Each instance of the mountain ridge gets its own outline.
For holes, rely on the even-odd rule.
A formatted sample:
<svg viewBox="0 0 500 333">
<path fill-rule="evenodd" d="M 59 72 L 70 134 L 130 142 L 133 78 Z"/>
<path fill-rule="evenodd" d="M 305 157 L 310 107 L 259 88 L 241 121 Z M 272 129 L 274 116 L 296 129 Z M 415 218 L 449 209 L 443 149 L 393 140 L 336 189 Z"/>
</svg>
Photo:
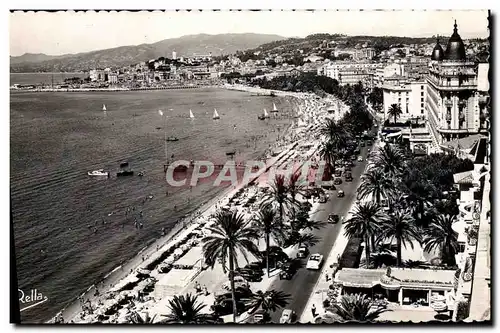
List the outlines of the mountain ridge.
<svg viewBox="0 0 500 333">
<path fill-rule="evenodd" d="M 155 43 L 123 46 L 101 50 L 54 56 L 41 53 L 26 53 L 20 56 L 10 56 L 10 69 L 12 73 L 35 72 L 58 72 L 83 71 L 98 67 L 123 67 L 163 56 L 172 57 L 172 51 L 176 52 L 178 57 L 196 54 L 207 54 L 211 52 L 215 56 L 223 54 L 232 54 L 236 52 L 254 48 L 260 45 L 274 41 L 286 39 L 286 37 L 269 34 L 240 33 L 236 34 L 219 34 L 213 35 L 205 34 L 187 35 L 181 37 L 161 40 Z"/>
</svg>

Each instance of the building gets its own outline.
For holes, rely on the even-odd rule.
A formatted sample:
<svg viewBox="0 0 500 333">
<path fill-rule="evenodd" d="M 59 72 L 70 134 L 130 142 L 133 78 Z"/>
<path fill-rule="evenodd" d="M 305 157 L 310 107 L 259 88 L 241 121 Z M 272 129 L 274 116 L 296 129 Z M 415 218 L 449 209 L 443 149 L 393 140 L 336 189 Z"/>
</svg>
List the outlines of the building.
<svg viewBox="0 0 500 333">
<path fill-rule="evenodd" d="M 347 268 L 343 268 L 336 273 L 335 282 L 341 285 L 341 289 L 340 294 L 346 294 L 363 293 L 368 295 L 372 298 L 384 298 L 389 302 L 398 304 L 401 306 L 415 309 L 415 305 L 434 308 L 435 304 L 440 303 L 444 301 L 448 307 L 454 307 L 454 294 L 455 270 L 444 270 L 397 268 L 375 269 Z"/>
<path fill-rule="evenodd" d="M 429 73 L 426 78 L 427 84 L 427 104 L 428 126 L 436 150 L 440 150 L 443 143 L 480 133 L 486 133 L 488 126 L 486 120 L 488 98 L 484 84 L 487 79 L 487 72 L 488 64 L 478 65 L 466 59 L 465 46 L 458 32 L 457 25 L 455 20 L 453 33 L 449 40 L 445 52 L 438 41 L 433 50 L 429 67 Z"/>
<path fill-rule="evenodd" d="M 422 119 L 426 118 L 425 109 L 425 103 L 427 82 L 414 80 L 395 74 L 384 79 L 384 83 L 382 87 L 383 91 L 384 111 L 384 118 L 393 121 L 388 113 L 391 105 L 396 104 L 401 108 L 402 113 L 399 119 L 400 122 L 404 122 L 408 120 L 417 118 Z"/>
<path fill-rule="evenodd" d="M 384 67 L 384 64 L 380 63 L 347 61 L 333 61 L 335 62 L 330 62 L 322 66 L 317 69 L 317 74 L 332 78 L 338 81 L 340 85 L 351 84 L 355 84 L 360 81 L 368 86 L 372 85 L 376 70 Z"/>
<path fill-rule="evenodd" d="M 177 59 L 177 55 L 176 51 L 172 51 L 172 59 L 175 60 Z"/>
</svg>

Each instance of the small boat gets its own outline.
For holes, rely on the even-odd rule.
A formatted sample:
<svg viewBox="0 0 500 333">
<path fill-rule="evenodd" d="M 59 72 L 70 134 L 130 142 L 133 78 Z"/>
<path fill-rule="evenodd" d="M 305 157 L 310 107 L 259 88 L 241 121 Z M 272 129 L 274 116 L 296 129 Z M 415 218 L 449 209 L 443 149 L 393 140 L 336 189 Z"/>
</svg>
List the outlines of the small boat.
<svg viewBox="0 0 500 333">
<path fill-rule="evenodd" d="M 216 109 L 214 109 L 213 120 L 217 120 L 221 118 L 220 117 L 219 114 L 218 114 Z"/>
<path fill-rule="evenodd" d="M 157 131 L 158 130 L 162 129 L 162 127 L 156 127 Z"/>
<path fill-rule="evenodd" d="M 103 111 L 107 111 L 105 104 L 103 104 L 103 108 L 102 109 Z"/>
<path fill-rule="evenodd" d="M 144 175 L 144 171 L 142 171 L 138 173 L 139 178 L 140 177 L 143 177 Z"/>
<path fill-rule="evenodd" d="M 266 119 L 264 115 L 258 115 L 258 119 L 261 120 L 265 120 Z"/>
<path fill-rule="evenodd" d="M 120 165 L 121 169 L 122 168 L 130 166 L 129 165 L 129 163 L 127 162 L 124 162 L 120 163 Z"/>
<path fill-rule="evenodd" d="M 117 172 L 117 177 L 130 176 L 131 176 L 135 173 L 133 171 L 129 170 L 124 170 Z"/>
<path fill-rule="evenodd" d="M 190 109 L 189 114 L 190 119 L 194 119 L 195 118 L 194 115 Z"/>
<path fill-rule="evenodd" d="M 275 113 L 279 111 L 278 110 L 274 102 L 273 104 L 273 110 L 271 112 Z"/>
<path fill-rule="evenodd" d="M 229 156 L 234 156 L 236 153 L 236 151 L 232 151 L 230 152 L 226 152 L 226 155 Z"/>
<path fill-rule="evenodd" d="M 172 137 L 168 137 L 167 136 L 166 141 L 173 142 L 178 141 L 180 140 L 176 137 L 170 136 Z"/>
<path fill-rule="evenodd" d="M 98 169 L 100 170 L 90 171 L 89 170 L 88 175 L 91 176 L 102 176 L 109 177 L 109 172 L 106 172 L 102 169 Z"/>
</svg>

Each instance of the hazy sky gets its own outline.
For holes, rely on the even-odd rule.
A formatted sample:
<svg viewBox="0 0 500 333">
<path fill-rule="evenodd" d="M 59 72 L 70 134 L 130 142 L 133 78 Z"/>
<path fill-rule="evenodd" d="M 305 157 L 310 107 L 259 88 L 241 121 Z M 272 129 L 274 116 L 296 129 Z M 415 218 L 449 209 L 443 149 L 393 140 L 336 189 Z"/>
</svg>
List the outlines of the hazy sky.
<svg viewBox="0 0 500 333">
<path fill-rule="evenodd" d="M 88 12 L 84 13 L 64 12 L 50 13 L 44 12 L 14 13 L 10 14 L 10 56 L 17 56 L 26 53 L 42 53 L 54 55 L 83 52 L 121 46 L 155 42 L 165 39 L 200 33 L 214 34 L 227 33 L 258 33 L 275 34 L 287 37 L 296 36 L 302 37 L 314 33 L 341 33 L 349 35 L 386 35 L 419 37 L 437 35 L 450 36 L 453 29 L 453 19 L 457 20 L 459 32 L 462 38 L 485 37 L 489 35 L 488 28 L 487 11 L 365 11 L 294 11 L 231 12 L 227 11 L 217 12 L 210 11 L 182 12 Z"/>
</svg>

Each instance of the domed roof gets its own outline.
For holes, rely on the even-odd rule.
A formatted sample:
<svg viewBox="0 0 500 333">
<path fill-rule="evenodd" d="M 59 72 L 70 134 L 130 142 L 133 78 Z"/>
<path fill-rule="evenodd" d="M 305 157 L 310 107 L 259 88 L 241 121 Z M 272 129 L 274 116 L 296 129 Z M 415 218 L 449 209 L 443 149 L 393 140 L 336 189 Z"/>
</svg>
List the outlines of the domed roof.
<svg viewBox="0 0 500 333">
<path fill-rule="evenodd" d="M 462 61 L 466 60 L 466 53 L 464 44 L 458 32 L 457 27 L 456 21 L 455 19 L 454 31 L 448 42 L 446 50 L 444 55 L 446 60 L 455 60 Z"/>
<path fill-rule="evenodd" d="M 436 43 L 436 44 L 432 52 L 431 59 L 432 60 L 438 61 L 442 61 L 444 58 L 444 52 L 439 42 L 439 36 Z"/>
</svg>

